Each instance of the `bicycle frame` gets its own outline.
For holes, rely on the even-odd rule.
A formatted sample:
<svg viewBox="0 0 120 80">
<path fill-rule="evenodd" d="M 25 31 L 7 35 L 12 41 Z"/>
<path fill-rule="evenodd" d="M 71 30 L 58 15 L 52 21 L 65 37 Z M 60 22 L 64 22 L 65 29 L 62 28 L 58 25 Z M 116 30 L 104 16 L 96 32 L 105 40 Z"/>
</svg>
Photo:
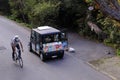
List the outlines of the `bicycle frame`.
<svg viewBox="0 0 120 80">
<path fill-rule="evenodd" d="M 23 68 L 23 62 L 22 57 L 18 57 L 19 51 L 17 48 L 14 54 L 16 64 L 18 60 L 18 62 L 21 68 Z"/>
</svg>

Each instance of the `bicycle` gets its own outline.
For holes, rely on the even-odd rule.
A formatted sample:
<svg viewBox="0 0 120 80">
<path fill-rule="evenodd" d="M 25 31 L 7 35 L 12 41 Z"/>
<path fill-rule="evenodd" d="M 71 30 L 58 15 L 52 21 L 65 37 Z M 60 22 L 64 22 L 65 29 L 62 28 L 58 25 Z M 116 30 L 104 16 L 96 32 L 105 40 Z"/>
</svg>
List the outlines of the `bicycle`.
<svg viewBox="0 0 120 80">
<path fill-rule="evenodd" d="M 18 49 L 17 49 L 14 54 L 15 61 L 17 64 L 17 61 L 22 69 L 23 67 L 23 60 L 21 56 L 19 58 L 18 56 L 19 52 Z"/>
</svg>

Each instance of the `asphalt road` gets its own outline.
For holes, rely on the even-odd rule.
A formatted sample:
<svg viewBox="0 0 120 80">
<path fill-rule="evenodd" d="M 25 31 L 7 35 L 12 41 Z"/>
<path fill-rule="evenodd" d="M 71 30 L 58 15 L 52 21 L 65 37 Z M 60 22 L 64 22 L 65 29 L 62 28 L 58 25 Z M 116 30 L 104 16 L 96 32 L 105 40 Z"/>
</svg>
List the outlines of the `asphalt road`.
<svg viewBox="0 0 120 80">
<path fill-rule="evenodd" d="M 24 27 L 22 27 L 14 22 L 5 18 L 1 16 L 0 17 L 0 80 L 112 80 L 107 76 L 97 71 L 92 68 L 84 61 L 78 58 L 72 54 L 68 52 L 66 52 L 64 57 L 63 59 L 59 59 L 49 60 L 45 62 L 42 62 L 39 57 L 33 54 L 28 51 L 28 46 L 30 31 Z M 11 53 L 12 51 L 10 45 L 11 40 L 14 35 L 17 35 L 15 34 L 19 35 L 23 43 L 24 48 L 24 52 L 22 55 L 24 63 L 24 66 L 22 70 L 16 63 L 12 61 L 11 57 Z M 72 44 L 71 42 L 70 44 Z"/>
<path fill-rule="evenodd" d="M 68 43 L 69 41 L 69 46 L 74 48 L 76 53 L 74 54 L 75 53 L 70 53 L 77 58 L 78 58 L 86 62 L 88 62 L 94 60 L 98 60 L 98 59 L 110 57 L 115 56 L 115 52 L 114 49 L 108 46 L 106 46 L 102 43 L 95 41 L 90 40 L 82 37 L 79 37 L 81 36 L 74 32 L 69 32 L 68 35 L 69 39 Z"/>
</svg>

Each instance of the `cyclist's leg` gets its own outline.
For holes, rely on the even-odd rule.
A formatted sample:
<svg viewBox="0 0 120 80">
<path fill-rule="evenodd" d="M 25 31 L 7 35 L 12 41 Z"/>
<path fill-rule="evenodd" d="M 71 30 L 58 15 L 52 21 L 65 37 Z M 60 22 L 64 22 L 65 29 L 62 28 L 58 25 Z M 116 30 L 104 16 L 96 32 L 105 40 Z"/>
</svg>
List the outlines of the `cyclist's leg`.
<svg viewBox="0 0 120 80">
<path fill-rule="evenodd" d="M 18 57 L 21 58 L 21 50 L 19 48 L 19 50 L 18 53 L 19 51 Z"/>
<path fill-rule="evenodd" d="M 15 56 L 14 55 L 15 51 L 13 47 L 14 46 L 10 46 L 12 47 L 12 59 L 15 60 Z"/>
<path fill-rule="evenodd" d="M 20 46 L 18 45 L 16 45 L 16 47 L 18 50 L 18 58 L 21 58 L 21 53 Z"/>
</svg>

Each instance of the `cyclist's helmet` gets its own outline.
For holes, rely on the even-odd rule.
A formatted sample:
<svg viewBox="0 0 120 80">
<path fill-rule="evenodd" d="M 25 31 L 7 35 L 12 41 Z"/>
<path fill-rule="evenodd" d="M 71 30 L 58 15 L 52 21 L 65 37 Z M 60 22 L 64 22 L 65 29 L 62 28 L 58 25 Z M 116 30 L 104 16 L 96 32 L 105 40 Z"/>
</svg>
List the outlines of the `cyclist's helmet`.
<svg viewBox="0 0 120 80">
<path fill-rule="evenodd" d="M 19 37 L 20 36 L 16 35 L 14 37 L 15 42 L 19 42 Z"/>
</svg>

